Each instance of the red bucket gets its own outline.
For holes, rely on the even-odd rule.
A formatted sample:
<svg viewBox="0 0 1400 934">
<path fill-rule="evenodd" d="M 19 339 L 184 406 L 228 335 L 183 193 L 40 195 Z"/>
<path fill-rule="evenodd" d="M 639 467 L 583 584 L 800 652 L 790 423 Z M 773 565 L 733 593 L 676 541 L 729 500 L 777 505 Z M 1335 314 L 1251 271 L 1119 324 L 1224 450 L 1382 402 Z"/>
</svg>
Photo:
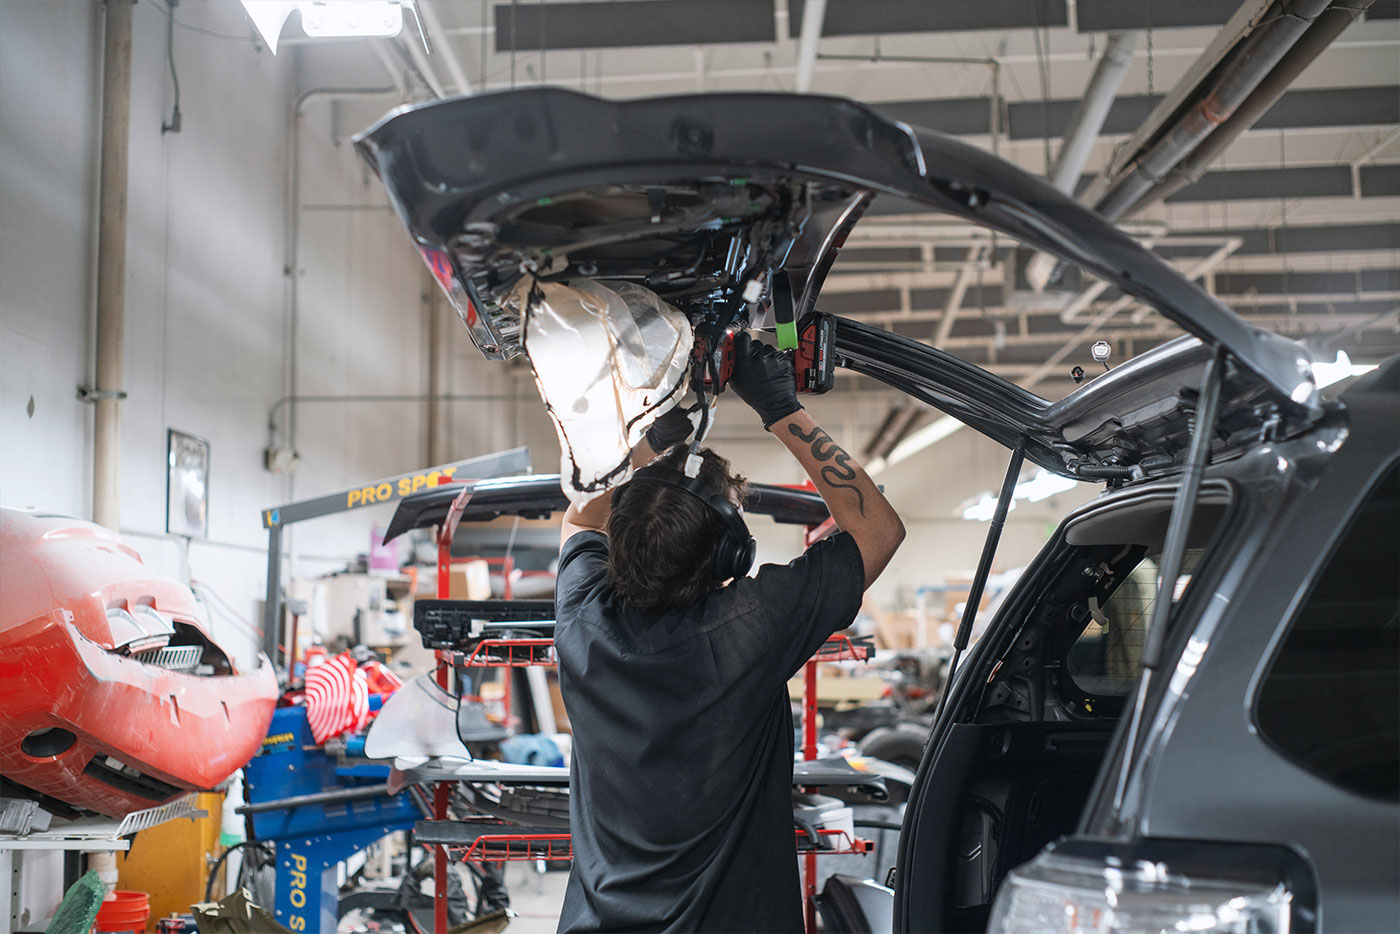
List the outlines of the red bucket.
<svg viewBox="0 0 1400 934">
<path fill-rule="evenodd" d="M 113 892 L 102 904 L 96 917 L 96 931 L 101 932 L 145 931 L 149 913 L 149 894 L 142 892 L 117 890 Z"/>
</svg>

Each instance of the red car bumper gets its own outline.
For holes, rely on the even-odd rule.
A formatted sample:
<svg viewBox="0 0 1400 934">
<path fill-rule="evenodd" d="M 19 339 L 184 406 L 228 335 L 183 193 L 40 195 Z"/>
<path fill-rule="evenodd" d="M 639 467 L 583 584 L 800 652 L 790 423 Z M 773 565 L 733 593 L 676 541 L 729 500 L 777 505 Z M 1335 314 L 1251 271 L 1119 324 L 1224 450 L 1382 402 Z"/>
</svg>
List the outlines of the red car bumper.
<svg viewBox="0 0 1400 934">
<path fill-rule="evenodd" d="M 266 660 L 255 670 L 240 674 L 204 676 L 174 671 L 108 651 L 82 634 L 64 609 L 5 632 L 0 658 L 0 775 L 76 807 L 114 816 L 157 805 L 187 791 L 215 786 L 250 759 L 266 734 L 278 693 L 276 676 Z"/>
</svg>

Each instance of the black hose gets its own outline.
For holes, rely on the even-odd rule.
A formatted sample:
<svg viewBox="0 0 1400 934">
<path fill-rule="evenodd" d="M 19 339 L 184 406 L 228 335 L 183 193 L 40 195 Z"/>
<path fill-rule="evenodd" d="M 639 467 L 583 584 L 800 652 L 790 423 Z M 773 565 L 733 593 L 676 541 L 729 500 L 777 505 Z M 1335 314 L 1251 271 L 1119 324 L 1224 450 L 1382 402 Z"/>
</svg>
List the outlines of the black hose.
<svg viewBox="0 0 1400 934">
<path fill-rule="evenodd" d="M 853 820 L 853 827 L 861 827 L 874 829 L 889 830 L 898 832 L 902 830 L 902 824 L 899 824 L 886 821 L 870 820 Z"/>
<path fill-rule="evenodd" d="M 213 887 L 216 876 L 230 854 L 239 849 L 251 846 L 262 846 L 261 841 L 245 840 L 229 847 L 219 856 L 208 874 L 204 891 L 204 902 L 211 902 L 213 898 Z"/>
</svg>

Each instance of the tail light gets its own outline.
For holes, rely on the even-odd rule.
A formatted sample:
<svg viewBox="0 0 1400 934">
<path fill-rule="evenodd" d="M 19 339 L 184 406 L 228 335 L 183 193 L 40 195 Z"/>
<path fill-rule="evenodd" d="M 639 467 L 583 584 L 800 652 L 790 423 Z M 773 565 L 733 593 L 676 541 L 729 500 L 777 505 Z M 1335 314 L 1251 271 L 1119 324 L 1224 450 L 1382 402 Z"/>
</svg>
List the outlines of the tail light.
<svg viewBox="0 0 1400 934">
<path fill-rule="evenodd" d="M 997 896 L 989 921 L 988 934 L 1134 934 L 1138 932 L 1200 932 L 1204 934 L 1289 934 L 1316 930 L 1315 882 L 1304 859 L 1281 847 L 1147 839 L 1128 844 L 1069 839 L 1047 849 L 1034 859 L 1009 873 Z"/>
</svg>

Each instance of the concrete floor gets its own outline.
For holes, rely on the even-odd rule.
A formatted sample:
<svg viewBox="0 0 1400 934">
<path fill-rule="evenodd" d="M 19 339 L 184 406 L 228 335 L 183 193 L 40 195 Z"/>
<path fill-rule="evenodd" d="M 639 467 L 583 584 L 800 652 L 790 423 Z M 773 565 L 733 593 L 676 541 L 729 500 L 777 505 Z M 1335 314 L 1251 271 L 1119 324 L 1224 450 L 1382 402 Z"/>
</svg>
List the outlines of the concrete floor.
<svg viewBox="0 0 1400 934">
<path fill-rule="evenodd" d="M 506 864 L 505 881 L 510 893 L 512 909 L 517 915 L 508 928 L 509 934 L 554 934 L 557 929 L 560 911 L 569 874 L 565 871 L 537 872 L 533 863 L 514 862 Z"/>
</svg>

